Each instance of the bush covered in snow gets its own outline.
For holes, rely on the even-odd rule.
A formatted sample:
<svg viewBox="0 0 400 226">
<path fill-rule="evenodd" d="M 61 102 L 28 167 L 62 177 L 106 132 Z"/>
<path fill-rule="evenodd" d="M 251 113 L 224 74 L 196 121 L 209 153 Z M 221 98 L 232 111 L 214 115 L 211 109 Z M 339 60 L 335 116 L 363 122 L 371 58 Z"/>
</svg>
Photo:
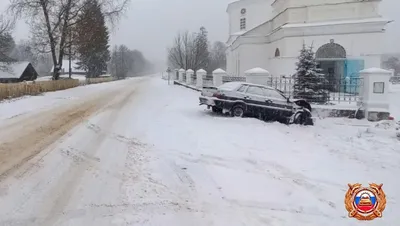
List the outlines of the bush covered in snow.
<svg viewBox="0 0 400 226">
<path fill-rule="evenodd" d="M 375 128 L 383 129 L 388 130 L 395 130 L 395 134 L 398 139 L 400 140 L 400 121 L 397 122 L 392 120 L 386 120 L 384 121 L 378 122 L 375 126 Z"/>
</svg>

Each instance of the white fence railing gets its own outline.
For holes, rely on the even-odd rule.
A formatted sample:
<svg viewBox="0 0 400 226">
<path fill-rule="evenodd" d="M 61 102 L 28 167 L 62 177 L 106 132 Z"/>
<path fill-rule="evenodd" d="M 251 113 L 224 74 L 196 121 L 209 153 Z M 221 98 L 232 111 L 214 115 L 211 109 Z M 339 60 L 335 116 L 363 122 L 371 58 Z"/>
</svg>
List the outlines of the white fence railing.
<svg viewBox="0 0 400 226">
<path fill-rule="evenodd" d="M 392 78 L 391 76 L 390 82 L 393 84 L 400 84 L 400 76 L 393 76 Z"/>
</svg>

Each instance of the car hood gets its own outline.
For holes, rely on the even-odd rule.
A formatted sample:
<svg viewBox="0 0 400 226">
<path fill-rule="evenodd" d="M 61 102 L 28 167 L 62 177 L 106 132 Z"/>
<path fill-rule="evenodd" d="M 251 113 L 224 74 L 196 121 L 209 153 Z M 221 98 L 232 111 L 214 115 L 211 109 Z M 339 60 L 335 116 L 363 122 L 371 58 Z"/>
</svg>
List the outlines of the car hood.
<svg viewBox="0 0 400 226">
<path fill-rule="evenodd" d="M 288 100 L 292 103 L 293 103 L 301 107 L 307 108 L 310 112 L 312 110 L 311 105 L 310 103 L 303 99 L 292 99 Z"/>
</svg>

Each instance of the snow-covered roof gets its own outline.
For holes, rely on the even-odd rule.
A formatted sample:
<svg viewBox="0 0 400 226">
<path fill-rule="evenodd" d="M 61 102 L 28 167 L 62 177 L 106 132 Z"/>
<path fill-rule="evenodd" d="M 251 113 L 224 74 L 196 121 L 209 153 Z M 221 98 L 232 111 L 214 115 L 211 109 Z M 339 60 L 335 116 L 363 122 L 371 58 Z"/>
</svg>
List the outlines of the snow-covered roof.
<svg viewBox="0 0 400 226">
<path fill-rule="evenodd" d="M 81 69 L 76 69 L 78 66 L 78 61 L 74 60 L 72 60 L 71 64 L 72 72 L 75 72 L 84 73 L 85 71 Z M 69 60 L 63 60 L 62 62 L 62 66 L 61 71 L 63 71 L 67 73 L 69 73 Z M 54 69 L 53 67 L 53 69 L 52 72 Z"/>
<path fill-rule="evenodd" d="M 390 20 L 385 18 L 380 17 L 376 18 L 371 18 L 355 20 L 340 20 L 324 22 L 304 23 L 286 24 L 278 28 L 292 28 L 311 27 L 323 26 L 338 25 L 350 24 L 365 23 L 389 23 L 392 21 Z M 274 19 L 278 17 L 280 15 L 276 15 L 275 17 L 270 19 L 270 20 L 263 22 L 258 25 L 246 30 L 237 32 L 233 34 L 231 34 L 227 42 L 227 45 L 230 46 L 234 44 L 240 37 L 245 35 L 250 32 L 266 24 L 272 23 Z"/>
<path fill-rule="evenodd" d="M 256 67 L 258 68 L 255 68 L 245 71 L 246 74 L 262 74 L 266 73 L 270 74 L 269 71 L 266 70 L 262 68 Z"/>
<path fill-rule="evenodd" d="M 219 68 L 219 69 L 214 70 L 212 73 L 218 74 L 219 73 L 225 73 L 227 72 L 223 70 Z"/>
<path fill-rule="evenodd" d="M 335 25 L 352 24 L 365 23 L 382 22 L 386 22 L 386 23 L 390 22 L 390 20 L 383 18 L 367 18 L 369 19 L 351 20 L 339 20 L 326 22 L 306 23 L 287 24 L 282 26 L 282 28 L 295 28 L 306 27 L 325 26 Z"/>
<path fill-rule="evenodd" d="M 200 69 L 196 71 L 199 73 L 207 73 L 204 69 Z"/>
<path fill-rule="evenodd" d="M 20 78 L 22 74 L 25 70 L 29 64 L 31 62 L 27 62 L 26 61 L 22 62 L 17 62 L 9 65 L 9 71 L 0 71 L 0 78 Z"/>
<path fill-rule="evenodd" d="M 232 36 L 238 36 L 242 35 L 248 31 L 249 30 L 243 30 L 232 34 Z"/>
<path fill-rule="evenodd" d="M 180 70 L 179 68 L 179 72 L 185 72 L 185 70 L 181 68 Z"/>
<path fill-rule="evenodd" d="M 189 69 L 185 72 L 191 73 L 195 72 L 191 69 Z"/>
<path fill-rule="evenodd" d="M 368 68 L 370 69 L 365 69 L 359 72 L 362 73 L 391 73 L 393 72 L 384 69 L 378 68 Z"/>
</svg>

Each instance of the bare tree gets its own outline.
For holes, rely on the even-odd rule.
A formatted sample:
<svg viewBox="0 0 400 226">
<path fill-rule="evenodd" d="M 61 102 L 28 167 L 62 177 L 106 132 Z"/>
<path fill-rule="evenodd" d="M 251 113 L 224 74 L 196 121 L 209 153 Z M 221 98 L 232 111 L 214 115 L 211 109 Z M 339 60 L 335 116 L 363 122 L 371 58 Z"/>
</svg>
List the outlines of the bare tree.
<svg viewBox="0 0 400 226">
<path fill-rule="evenodd" d="M 84 0 L 10 0 L 11 4 L 8 10 L 16 16 L 20 17 L 24 16 L 30 24 L 32 29 L 33 39 L 36 44 L 36 48 L 43 52 L 47 52 L 51 54 L 54 67 L 53 72 L 53 79 L 58 80 L 64 56 L 71 43 L 68 38 L 73 29 L 76 24 L 80 23 L 79 16 L 82 12 L 88 1 Z M 110 23 L 114 24 L 125 10 L 130 0 L 102 0 L 98 2 L 100 4 L 104 14 Z"/>
<path fill-rule="evenodd" d="M 33 50 L 32 45 L 29 41 L 25 40 L 21 40 L 16 46 L 10 55 L 13 59 L 20 61 L 27 61 L 31 63 L 35 66 L 37 65 L 38 61 L 39 55 Z"/>
<path fill-rule="evenodd" d="M 388 69 L 393 69 L 395 71 L 395 75 L 396 75 L 400 74 L 400 61 L 397 57 L 391 56 L 393 57 L 389 57 L 386 61 L 383 62 L 383 66 Z"/>
<path fill-rule="evenodd" d="M 113 76 L 122 79 L 127 77 L 131 77 L 138 76 L 149 73 L 153 72 L 153 66 L 144 56 L 139 50 L 131 50 L 124 45 L 119 46 L 114 46 L 111 56 L 111 60 L 109 66 L 109 70 Z"/>
<path fill-rule="evenodd" d="M 6 19 L 2 16 L 0 16 L 0 70 L 3 71 L 8 71 L 9 69 L 9 65 L 16 61 L 10 56 L 10 55 L 13 50 L 15 46 L 15 42 L 10 33 L 13 28 L 14 24 L 13 21 L 8 20 Z"/>
<path fill-rule="evenodd" d="M 207 30 L 202 26 L 199 33 L 190 33 L 186 31 L 182 33 L 178 33 L 175 39 L 172 47 L 168 49 L 168 65 L 174 68 L 179 68 L 196 70 L 207 67 L 209 58 L 208 43 Z"/>
<path fill-rule="evenodd" d="M 192 41 L 190 35 L 188 31 L 186 31 L 182 33 L 178 33 L 174 40 L 173 47 L 169 48 L 168 51 L 168 61 L 171 67 L 178 68 L 188 69 L 188 63 L 189 59 L 190 46 Z"/>
</svg>

